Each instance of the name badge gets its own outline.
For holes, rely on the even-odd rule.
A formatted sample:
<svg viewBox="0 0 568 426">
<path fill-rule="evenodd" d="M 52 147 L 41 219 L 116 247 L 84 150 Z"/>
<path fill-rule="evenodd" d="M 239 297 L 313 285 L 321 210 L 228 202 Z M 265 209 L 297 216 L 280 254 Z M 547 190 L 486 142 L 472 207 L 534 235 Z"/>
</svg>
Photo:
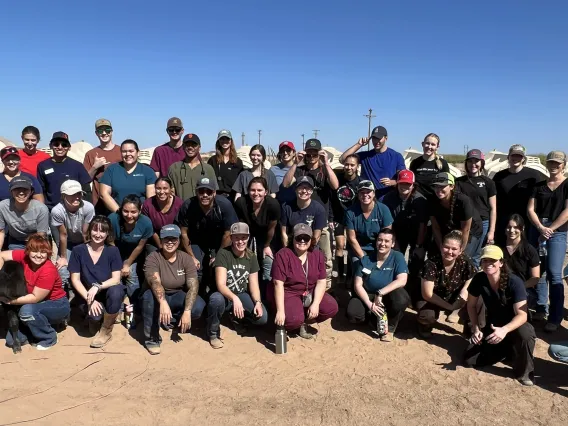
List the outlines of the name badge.
<svg viewBox="0 0 568 426">
<path fill-rule="evenodd" d="M 368 275 L 371 273 L 371 272 L 372 271 L 367 268 L 363 268 L 362 271 L 363 274 Z"/>
<path fill-rule="evenodd" d="M 46 169 L 45 172 L 46 176 L 48 174 L 50 174 L 54 172 L 54 169 L 52 168 L 48 169 Z"/>
</svg>

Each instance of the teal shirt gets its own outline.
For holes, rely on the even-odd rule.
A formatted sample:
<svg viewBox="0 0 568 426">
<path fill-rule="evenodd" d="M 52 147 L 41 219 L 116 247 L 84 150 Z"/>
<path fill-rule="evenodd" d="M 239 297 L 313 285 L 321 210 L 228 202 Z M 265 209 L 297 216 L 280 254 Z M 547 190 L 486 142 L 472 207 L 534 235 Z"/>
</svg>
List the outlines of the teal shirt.
<svg viewBox="0 0 568 426">
<path fill-rule="evenodd" d="M 123 261 L 127 259 L 142 239 L 150 239 L 153 234 L 153 226 L 151 220 L 146 216 L 141 214 L 131 232 L 122 232 L 118 213 L 113 213 L 108 216 L 111 223 L 115 236 L 115 245 L 119 250 Z M 144 249 L 141 255 L 141 257 L 144 253 Z"/>
<path fill-rule="evenodd" d="M 392 224 L 393 220 L 392 216 L 388 207 L 382 203 L 376 201 L 375 206 L 368 218 L 365 218 L 361 209 L 360 203 L 358 201 L 345 212 L 345 228 L 348 230 L 354 230 L 361 249 L 365 251 L 375 251 L 375 247 L 376 239 L 381 229 Z"/>
<path fill-rule="evenodd" d="M 111 187 L 111 195 L 119 206 L 126 195 L 133 194 L 137 196 L 144 202 L 146 195 L 146 186 L 155 184 L 156 177 L 155 172 L 148 166 L 142 163 L 138 163 L 132 173 L 127 173 L 121 162 L 110 165 L 104 173 L 99 182 Z"/>
<path fill-rule="evenodd" d="M 355 273 L 355 276 L 363 278 L 363 288 L 369 293 L 375 293 L 395 280 L 398 275 L 404 273 L 408 273 L 408 268 L 403 254 L 395 250 L 391 250 L 390 254 L 380 268 L 377 267 L 376 258 L 364 257 L 361 262 L 357 262 Z M 370 274 L 363 271 L 364 269 L 371 271 Z"/>
</svg>

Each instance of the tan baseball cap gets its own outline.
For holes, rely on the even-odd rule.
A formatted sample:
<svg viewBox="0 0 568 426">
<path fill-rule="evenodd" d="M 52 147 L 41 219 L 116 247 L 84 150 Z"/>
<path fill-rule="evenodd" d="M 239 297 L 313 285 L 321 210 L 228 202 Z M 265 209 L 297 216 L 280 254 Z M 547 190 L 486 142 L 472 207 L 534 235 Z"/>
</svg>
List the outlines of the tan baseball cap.
<svg viewBox="0 0 568 426">
<path fill-rule="evenodd" d="M 237 222 L 232 225 L 230 229 L 230 235 L 250 235 L 249 227 L 248 224 L 241 222 Z"/>
<path fill-rule="evenodd" d="M 182 120 L 176 117 L 173 117 L 169 119 L 167 123 L 167 128 L 172 127 L 183 127 Z"/>
<path fill-rule="evenodd" d="M 293 231 L 293 236 L 295 237 L 299 235 L 307 235 L 311 237 L 312 237 L 313 233 L 312 228 L 308 225 L 304 223 L 299 223 L 294 226 Z"/>
<path fill-rule="evenodd" d="M 564 152 L 560 151 L 552 151 L 547 155 L 546 160 L 547 162 L 550 161 L 561 163 L 565 163 L 566 161 L 566 155 Z"/>
<path fill-rule="evenodd" d="M 99 119 L 95 121 L 95 129 L 97 129 L 100 127 L 107 126 L 112 128 L 112 125 L 110 121 L 106 119 L 102 118 Z"/>
</svg>

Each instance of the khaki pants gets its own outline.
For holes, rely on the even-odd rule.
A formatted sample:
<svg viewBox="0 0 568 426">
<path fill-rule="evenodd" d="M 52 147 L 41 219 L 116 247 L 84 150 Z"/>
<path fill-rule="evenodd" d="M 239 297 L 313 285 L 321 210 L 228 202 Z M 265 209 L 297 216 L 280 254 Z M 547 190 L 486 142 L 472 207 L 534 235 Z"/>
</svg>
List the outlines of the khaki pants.
<svg viewBox="0 0 568 426">
<path fill-rule="evenodd" d="M 319 246 L 323 253 L 325 258 L 326 268 L 326 290 L 329 290 L 331 287 L 331 283 L 333 264 L 333 257 L 331 245 L 331 235 L 329 229 L 327 227 L 322 230 L 321 235 L 319 242 Z"/>
</svg>

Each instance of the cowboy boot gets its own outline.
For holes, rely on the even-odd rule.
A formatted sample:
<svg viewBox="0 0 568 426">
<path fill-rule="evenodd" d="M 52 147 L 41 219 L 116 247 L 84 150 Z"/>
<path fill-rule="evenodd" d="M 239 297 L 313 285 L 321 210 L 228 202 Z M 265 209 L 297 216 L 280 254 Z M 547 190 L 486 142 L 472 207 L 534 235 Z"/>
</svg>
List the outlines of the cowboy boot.
<svg viewBox="0 0 568 426">
<path fill-rule="evenodd" d="M 118 316 L 118 313 L 113 314 L 109 314 L 105 313 L 101 327 L 99 331 L 95 336 L 91 342 L 90 347 L 95 348 L 101 348 L 105 346 L 112 338 L 112 330 L 115 324 L 116 317 Z"/>
</svg>

